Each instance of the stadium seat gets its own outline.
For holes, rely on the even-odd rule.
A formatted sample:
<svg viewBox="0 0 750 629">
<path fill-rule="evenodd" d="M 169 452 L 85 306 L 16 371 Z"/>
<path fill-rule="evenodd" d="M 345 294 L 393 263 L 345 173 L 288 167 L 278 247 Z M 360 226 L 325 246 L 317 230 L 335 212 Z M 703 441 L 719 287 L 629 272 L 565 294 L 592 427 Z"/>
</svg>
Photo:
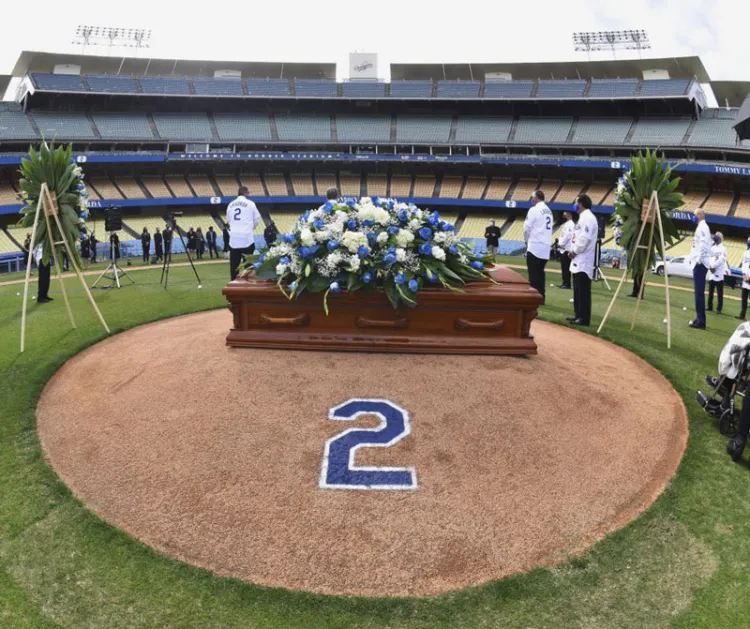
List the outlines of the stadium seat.
<svg viewBox="0 0 750 629">
<path fill-rule="evenodd" d="M 584 185 L 582 181 L 568 181 L 563 184 L 556 196 L 552 201 L 558 203 L 573 203 L 582 190 Z M 592 197 L 592 203 L 595 203 L 593 199 Z"/>
<path fill-rule="evenodd" d="M 534 86 L 534 81 L 528 80 L 486 80 L 484 88 L 484 98 L 514 99 L 517 98 L 530 98 L 532 90 Z"/>
<path fill-rule="evenodd" d="M 393 80 L 390 85 L 390 96 L 398 98 L 431 98 L 433 89 L 433 82 L 430 80 Z"/>
<path fill-rule="evenodd" d="M 109 178 L 103 177 L 96 177 L 91 179 L 91 184 L 96 190 L 101 198 L 105 200 L 118 200 L 124 198 L 118 189 L 114 185 Z"/>
<path fill-rule="evenodd" d="M 338 141 L 342 142 L 389 143 L 391 139 L 391 116 L 385 115 L 360 116 L 356 115 L 342 115 L 335 116 Z"/>
<path fill-rule="evenodd" d="M 523 241 L 524 239 L 523 234 L 524 216 L 516 216 L 512 223 L 506 232 L 503 236 L 503 240 L 516 241 Z"/>
<path fill-rule="evenodd" d="M 750 219 L 750 194 L 742 194 L 739 198 L 736 208 L 734 216 L 738 218 Z"/>
<path fill-rule="evenodd" d="M 295 96 L 300 97 L 336 97 L 338 94 L 338 87 L 335 79 L 294 79 Z"/>
<path fill-rule="evenodd" d="M 283 142 L 331 142 L 331 120 L 329 115 L 314 115 L 276 114 L 275 119 L 279 140 Z"/>
<path fill-rule="evenodd" d="M 232 197 L 236 197 L 240 184 L 236 176 L 232 175 L 216 175 L 215 180 L 221 192 L 221 196 Z M 264 193 L 259 196 L 265 196 Z"/>
<path fill-rule="evenodd" d="M 286 180 L 283 174 L 271 174 L 265 173 L 263 177 L 267 191 L 270 196 L 288 196 L 289 192 L 287 187 Z"/>
<path fill-rule="evenodd" d="M 214 197 L 217 193 L 206 175 L 198 174 L 191 174 L 188 178 L 190 184 L 198 197 Z M 235 184 L 234 194 L 236 194 L 237 189 L 237 185 Z"/>
<path fill-rule="evenodd" d="M 641 84 L 640 90 L 637 95 L 640 97 L 654 97 L 677 96 L 686 95 L 689 87 L 691 83 L 691 79 L 654 79 L 650 80 L 644 80 Z"/>
<path fill-rule="evenodd" d="M 580 118 L 578 122 L 571 142 L 574 144 L 597 145 L 617 145 L 624 144 L 627 135 L 633 123 L 633 119 L 627 118 L 597 119 L 598 118 Z"/>
<path fill-rule="evenodd" d="M 138 93 L 138 85 L 134 77 L 130 75 L 91 74 L 90 74 L 86 74 L 86 80 L 91 92 L 102 93 L 122 94 L 131 93 Z"/>
<path fill-rule="evenodd" d="M 256 173 L 244 173 L 240 173 L 239 178 L 241 185 L 247 187 L 251 197 L 262 196 L 268 196 L 260 174 Z M 233 193 L 228 196 L 237 197 L 237 189 L 235 189 Z"/>
<path fill-rule="evenodd" d="M 622 78 L 624 79 L 592 79 L 587 98 L 633 98 L 639 83 L 638 79 Z"/>
<path fill-rule="evenodd" d="M 730 191 L 713 191 L 705 201 L 702 207 L 706 213 L 710 214 L 726 216 L 728 214 L 734 199 L 734 193 Z"/>
<path fill-rule="evenodd" d="M 510 118 L 479 118 L 459 117 L 457 121 L 456 128 L 455 142 L 459 144 L 506 144 L 512 127 L 513 120 Z"/>
<path fill-rule="evenodd" d="M 272 138 L 271 129 L 268 115 L 264 114 L 240 113 L 214 113 L 214 119 L 219 139 L 226 141 L 236 141 L 240 142 L 251 141 L 271 142 Z"/>
<path fill-rule="evenodd" d="M 414 181 L 413 194 L 414 197 L 423 198 L 432 198 L 434 193 L 435 185 L 435 176 L 417 176 Z"/>
<path fill-rule="evenodd" d="M 492 178 L 486 191 L 484 198 L 487 200 L 504 200 L 509 190 L 511 183 L 510 179 L 498 178 Z"/>
<path fill-rule="evenodd" d="M 439 197 L 446 198 L 458 199 L 463 185 L 464 179 L 463 177 L 456 177 L 446 176 L 441 179 Z"/>
<path fill-rule="evenodd" d="M 0 229 L 0 254 L 15 253 L 20 252 L 21 248 L 14 243 L 11 239 L 6 233 L 6 232 Z"/>
<path fill-rule="evenodd" d="M 288 79 L 276 78 L 248 78 L 246 82 L 247 95 L 252 96 L 289 96 L 291 92 Z"/>
<path fill-rule="evenodd" d="M 315 173 L 315 183 L 318 196 L 324 199 L 329 188 L 338 188 L 339 186 L 337 180 L 336 174 Z"/>
<path fill-rule="evenodd" d="M 341 195 L 347 197 L 361 197 L 361 178 L 359 174 L 349 174 L 339 173 L 340 193 Z"/>
<path fill-rule="evenodd" d="M 342 93 L 343 97 L 369 98 L 381 98 L 385 96 L 385 83 L 378 81 L 354 80 L 342 82 Z"/>
<path fill-rule="evenodd" d="M 56 112 L 40 111 L 33 111 L 31 114 L 42 136 L 49 141 L 76 139 L 93 139 L 96 137 L 92 129 L 91 124 L 85 113 L 79 112 L 60 113 Z"/>
<path fill-rule="evenodd" d="M 211 129 L 207 115 L 204 113 L 158 113 L 154 112 L 152 116 L 160 136 L 164 139 L 170 140 L 195 141 L 210 141 L 213 139 Z"/>
<path fill-rule="evenodd" d="M 21 203 L 17 195 L 17 193 L 13 188 L 9 182 L 0 182 L 0 205 L 15 205 Z"/>
<path fill-rule="evenodd" d="M 92 117 L 97 128 L 102 138 L 116 140 L 153 140 L 154 136 L 148 121 L 146 114 L 138 113 L 92 113 Z"/>
<path fill-rule="evenodd" d="M 478 98 L 481 83 L 478 81 L 442 80 L 437 81 L 437 98 L 448 98 L 452 99 L 469 98 Z"/>
<path fill-rule="evenodd" d="M 515 144 L 541 144 L 556 145 L 565 144 L 573 122 L 572 118 L 555 118 L 521 117 L 518 122 L 514 140 Z"/>
<path fill-rule="evenodd" d="M 691 212 L 702 206 L 708 194 L 708 190 L 704 189 L 694 189 L 690 191 L 683 193 L 683 205 L 680 210 Z"/>
<path fill-rule="evenodd" d="M 81 75 L 40 73 L 31 73 L 32 81 L 38 90 L 44 91 L 65 92 L 78 92 L 89 91 Z"/>
<path fill-rule="evenodd" d="M 515 201 L 529 201 L 532 195 L 539 187 L 538 180 L 534 179 L 520 179 L 517 183 L 512 194 L 511 199 Z"/>
<path fill-rule="evenodd" d="M 588 83 L 584 80 L 545 80 L 539 79 L 536 96 L 538 98 L 551 98 L 555 99 L 570 98 L 581 98 Z"/>
<path fill-rule="evenodd" d="M 687 141 L 688 146 L 735 147 L 738 142 L 738 136 L 733 128 L 734 120 L 722 119 L 712 119 L 702 118 L 695 121 L 693 128 Z"/>
<path fill-rule="evenodd" d="M 38 135 L 33 128 L 26 114 L 19 109 L 0 109 L 0 140 L 23 140 L 36 139 Z"/>
<path fill-rule="evenodd" d="M 118 177 L 114 179 L 116 184 L 127 199 L 142 199 L 146 198 L 146 195 L 138 183 L 134 178 Z M 167 193 L 167 194 L 161 196 L 172 196 Z M 163 186 L 163 182 L 159 183 Z"/>
<path fill-rule="evenodd" d="M 670 146 L 677 146 L 681 144 L 691 122 L 689 118 L 676 119 L 674 118 L 650 118 L 644 117 L 639 120 L 635 126 L 633 134 L 629 141 L 630 144 L 635 145 L 652 147 L 669 145 Z"/>
<path fill-rule="evenodd" d="M 189 186 L 185 179 L 182 175 L 166 175 L 166 183 L 171 190 L 174 197 L 179 198 L 191 198 L 195 196 Z M 153 195 L 153 190 L 146 184 L 149 189 Z M 145 179 L 143 183 L 146 183 Z"/>
<path fill-rule="evenodd" d="M 605 205 L 604 200 L 613 189 L 613 185 L 609 183 L 594 182 L 587 188 L 585 192 L 591 199 L 593 205 Z"/>
<path fill-rule="evenodd" d="M 487 182 L 486 178 L 481 178 L 483 179 L 469 177 L 466 181 L 461 198 L 468 199 L 481 199 L 487 186 Z"/>
<path fill-rule="evenodd" d="M 294 173 L 290 175 L 295 195 L 300 196 L 315 196 L 315 192 L 313 182 L 310 173 Z"/>
<path fill-rule="evenodd" d="M 407 198 L 411 196 L 412 178 L 411 176 L 406 176 L 394 175 L 391 177 L 390 188 L 390 197 L 395 198 Z"/>
<path fill-rule="evenodd" d="M 396 139 L 398 143 L 432 144 L 430 143 L 443 144 L 447 144 L 449 139 L 451 124 L 451 118 L 446 116 L 442 117 L 436 116 L 422 116 L 418 117 L 410 116 L 397 116 Z"/>
<path fill-rule="evenodd" d="M 143 93 L 156 94 L 174 94 L 185 95 L 190 93 L 189 85 L 185 76 L 139 76 L 138 81 L 142 89 Z"/>
<path fill-rule="evenodd" d="M 243 96 L 243 91 L 241 78 L 223 78 L 193 77 L 192 82 L 195 94 L 200 95 L 233 96 Z"/>
<path fill-rule="evenodd" d="M 374 174 L 369 174 L 366 179 L 366 195 L 372 197 L 387 197 L 388 193 L 387 189 L 388 183 L 386 175 Z"/>
<path fill-rule="evenodd" d="M 462 238 L 474 238 L 484 240 L 484 235 L 490 220 L 495 220 L 497 226 L 501 227 L 507 219 L 503 216 L 487 215 L 477 215 L 467 214 L 459 231 L 458 235 Z"/>
</svg>

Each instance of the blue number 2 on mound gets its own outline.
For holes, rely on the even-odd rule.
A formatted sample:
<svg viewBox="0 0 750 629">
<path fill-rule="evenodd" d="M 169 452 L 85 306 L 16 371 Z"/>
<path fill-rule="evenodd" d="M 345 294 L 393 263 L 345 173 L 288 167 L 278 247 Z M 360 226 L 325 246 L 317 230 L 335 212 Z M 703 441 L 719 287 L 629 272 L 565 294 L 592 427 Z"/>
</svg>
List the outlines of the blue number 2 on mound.
<svg viewBox="0 0 750 629">
<path fill-rule="evenodd" d="M 362 447 L 390 447 L 412 432 L 408 412 L 388 400 L 368 399 L 352 399 L 329 410 L 329 419 L 334 420 L 352 421 L 363 415 L 376 415 L 380 420 L 380 425 L 376 428 L 351 428 L 328 440 L 325 447 L 319 487 L 324 488 L 378 490 L 412 490 L 417 487 L 416 474 L 414 467 L 404 467 L 355 466 L 354 460 L 357 450 Z"/>
</svg>

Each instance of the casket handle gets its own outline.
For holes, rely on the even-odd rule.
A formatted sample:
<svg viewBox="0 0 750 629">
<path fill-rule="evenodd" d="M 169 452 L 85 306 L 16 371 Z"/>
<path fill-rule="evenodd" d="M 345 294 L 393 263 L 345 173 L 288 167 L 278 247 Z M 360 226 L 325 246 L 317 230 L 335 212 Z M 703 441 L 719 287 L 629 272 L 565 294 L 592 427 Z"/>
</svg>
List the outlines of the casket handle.
<svg viewBox="0 0 750 629">
<path fill-rule="evenodd" d="M 458 329 L 468 329 L 501 330 L 504 326 L 504 320 L 499 320 L 487 322 L 481 322 L 471 321 L 464 319 L 457 319 L 454 326 Z"/>
<path fill-rule="evenodd" d="M 260 323 L 266 325 L 300 326 L 305 325 L 309 322 L 309 314 L 301 314 L 294 317 L 273 317 L 262 313 L 259 318 Z"/>
<path fill-rule="evenodd" d="M 358 316 L 355 321 L 356 326 L 362 328 L 397 328 L 404 329 L 408 327 L 408 320 L 405 318 L 401 318 L 394 320 L 383 320 L 371 319 L 367 317 Z"/>
</svg>

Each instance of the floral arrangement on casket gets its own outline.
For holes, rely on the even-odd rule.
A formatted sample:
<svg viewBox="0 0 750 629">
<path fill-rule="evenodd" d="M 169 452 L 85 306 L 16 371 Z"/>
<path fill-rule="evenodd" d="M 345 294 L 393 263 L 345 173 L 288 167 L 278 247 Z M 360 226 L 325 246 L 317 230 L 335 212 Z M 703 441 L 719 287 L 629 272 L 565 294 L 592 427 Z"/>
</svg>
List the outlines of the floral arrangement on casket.
<svg viewBox="0 0 750 629">
<path fill-rule="evenodd" d="M 21 195 L 24 206 L 20 211 L 22 217 L 19 222 L 19 226 L 29 228 L 33 225 L 41 192 L 42 184 L 46 183 L 49 191 L 55 194 L 58 205 L 60 222 L 66 239 L 74 256 L 79 256 L 76 246 L 89 215 L 87 205 L 88 194 L 85 187 L 83 170 L 72 160 L 72 146 L 55 148 L 42 141 L 39 153 L 30 147 L 29 155 L 22 160 L 20 171 L 21 176 L 20 183 Z M 34 243 L 31 243 L 31 250 L 41 243 L 43 263 L 47 264 L 53 252 L 53 242 L 61 241 L 58 233 L 48 234 L 45 220 L 39 220 Z M 52 223 L 52 228 L 56 233 L 57 227 Z"/>
<path fill-rule="evenodd" d="M 665 244 L 669 246 L 680 238 L 669 212 L 683 206 L 683 195 L 675 190 L 681 181 L 679 177 L 671 178 L 676 165 L 667 166 L 664 156 L 657 157 L 656 151 L 648 151 L 640 152 L 632 158 L 631 168 L 621 176 L 616 187 L 614 204 L 615 212 L 613 217 L 618 243 L 627 253 L 628 272 L 632 278 L 642 277 L 645 269 L 647 241 L 645 237 L 641 238 L 642 242 L 638 243 L 638 236 L 641 232 L 641 227 L 647 218 L 645 212 L 653 191 L 657 193 Z M 653 238 L 649 258 L 653 263 L 657 258 L 657 254 L 664 258 L 660 238 Z"/>
<path fill-rule="evenodd" d="M 324 309 L 328 313 L 327 299 L 330 292 L 382 289 L 395 309 L 402 305 L 412 307 L 417 305 L 419 289 L 428 284 L 441 285 L 445 288 L 460 292 L 462 285 L 471 280 L 493 281 L 485 267 L 491 262 L 489 258 L 475 255 L 470 247 L 457 237 L 451 224 L 441 220 L 438 211 L 421 210 L 414 205 L 387 199 L 363 197 L 359 199 L 350 198 L 335 202 L 329 201 L 316 210 L 307 210 L 297 221 L 291 233 L 279 236 L 275 245 L 253 257 L 246 264 L 244 274 L 252 273 L 258 278 L 276 280 L 281 291 L 291 300 L 307 292 L 324 292 Z"/>
</svg>

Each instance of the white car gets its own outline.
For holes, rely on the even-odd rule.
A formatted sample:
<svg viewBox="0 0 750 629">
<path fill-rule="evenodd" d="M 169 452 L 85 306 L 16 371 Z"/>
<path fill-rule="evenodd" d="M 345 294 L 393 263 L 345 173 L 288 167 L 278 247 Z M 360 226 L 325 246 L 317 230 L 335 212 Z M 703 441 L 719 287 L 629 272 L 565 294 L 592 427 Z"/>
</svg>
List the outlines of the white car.
<svg viewBox="0 0 750 629">
<path fill-rule="evenodd" d="M 670 277 L 673 276 L 691 279 L 693 278 L 693 271 L 687 260 L 687 257 L 678 257 L 668 260 L 668 270 Z M 654 273 L 660 276 L 664 276 L 664 261 L 659 260 L 652 268 Z"/>
</svg>

